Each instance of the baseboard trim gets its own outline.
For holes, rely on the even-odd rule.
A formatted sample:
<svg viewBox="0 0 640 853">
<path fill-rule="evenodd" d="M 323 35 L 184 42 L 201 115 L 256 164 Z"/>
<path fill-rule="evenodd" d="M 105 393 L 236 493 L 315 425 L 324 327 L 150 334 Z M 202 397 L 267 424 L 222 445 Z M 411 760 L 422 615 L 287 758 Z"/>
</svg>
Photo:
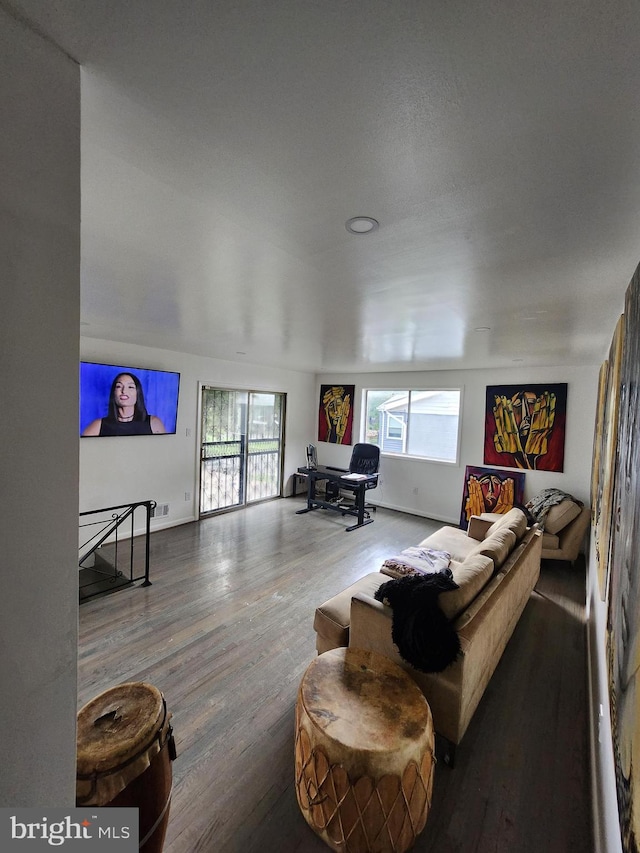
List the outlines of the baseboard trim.
<svg viewBox="0 0 640 853">
<path fill-rule="evenodd" d="M 405 507 L 384 502 L 369 501 L 379 507 L 384 508 L 416 516 L 430 519 L 457 526 L 459 526 L 459 519 L 444 516 L 437 512 L 425 511 L 413 508 Z"/>
</svg>

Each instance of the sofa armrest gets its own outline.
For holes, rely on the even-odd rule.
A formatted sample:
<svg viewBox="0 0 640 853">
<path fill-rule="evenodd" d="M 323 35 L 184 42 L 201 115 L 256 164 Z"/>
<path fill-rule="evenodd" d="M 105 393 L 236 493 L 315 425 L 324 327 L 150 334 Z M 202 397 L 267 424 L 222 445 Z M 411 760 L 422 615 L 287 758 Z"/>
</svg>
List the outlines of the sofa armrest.
<svg viewBox="0 0 640 853">
<path fill-rule="evenodd" d="M 404 669 L 413 670 L 411 666 L 400 657 L 398 650 L 391 638 L 393 611 L 391 607 L 379 601 L 366 593 L 357 593 L 351 599 L 351 624 L 349 645 L 355 647 L 369 649 L 380 653 L 400 664 Z M 466 640 L 461 638 L 461 651 L 463 655 L 468 644 Z"/>
<path fill-rule="evenodd" d="M 575 561 L 578 556 L 591 520 L 591 510 L 587 507 L 583 507 L 579 515 L 562 530 L 558 533 L 561 555 L 560 559 Z"/>
<path fill-rule="evenodd" d="M 389 649 L 393 650 L 395 647 L 391 640 L 391 632 L 393 611 L 391 607 L 380 602 L 372 596 L 365 593 L 358 593 L 351 598 L 351 626 L 356 625 L 355 634 L 351 634 L 349 645 L 376 651 L 390 658 Z"/>
<path fill-rule="evenodd" d="M 401 657 L 391 637 L 393 614 L 391 607 L 378 601 L 366 593 L 358 593 L 351 599 L 351 625 L 349 641 L 349 646 L 371 650 L 383 655 L 409 672 L 412 668 Z"/>
<path fill-rule="evenodd" d="M 471 516 L 468 523 L 467 536 L 468 536 L 479 541 L 483 541 L 489 528 L 494 522 L 487 519 L 484 519 L 479 516 Z"/>
</svg>

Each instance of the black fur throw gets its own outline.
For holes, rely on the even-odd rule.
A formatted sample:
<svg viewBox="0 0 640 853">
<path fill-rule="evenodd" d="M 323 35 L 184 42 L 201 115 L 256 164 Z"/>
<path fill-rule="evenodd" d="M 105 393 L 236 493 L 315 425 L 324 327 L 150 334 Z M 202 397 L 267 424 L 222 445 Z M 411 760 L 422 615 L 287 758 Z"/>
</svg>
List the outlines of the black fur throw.
<svg viewBox="0 0 640 853">
<path fill-rule="evenodd" d="M 403 659 L 421 672 L 441 672 L 456 659 L 460 652 L 460 642 L 457 633 L 438 605 L 438 597 L 441 592 L 457 589 L 458 585 L 453 581 L 452 572 L 448 569 L 442 572 L 425 575 L 410 575 L 383 583 L 373 596 L 379 601 L 389 604 L 393 608 L 392 627 L 392 638 Z"/>
</svg>

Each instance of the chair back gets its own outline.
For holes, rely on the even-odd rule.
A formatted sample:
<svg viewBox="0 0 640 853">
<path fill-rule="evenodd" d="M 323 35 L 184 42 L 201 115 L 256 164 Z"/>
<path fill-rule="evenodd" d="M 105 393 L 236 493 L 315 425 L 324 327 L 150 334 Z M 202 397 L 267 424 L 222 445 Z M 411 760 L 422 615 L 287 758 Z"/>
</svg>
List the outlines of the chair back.
<svg viewBox="0 0 640 853">
<path fill-rule="evenodd" d="M 378 473 L 379 465 L 380 449 L 377 445 L 360 443 L 354 445 L 349 466 L 349 473 L 370 474 Z"/>
</svg>

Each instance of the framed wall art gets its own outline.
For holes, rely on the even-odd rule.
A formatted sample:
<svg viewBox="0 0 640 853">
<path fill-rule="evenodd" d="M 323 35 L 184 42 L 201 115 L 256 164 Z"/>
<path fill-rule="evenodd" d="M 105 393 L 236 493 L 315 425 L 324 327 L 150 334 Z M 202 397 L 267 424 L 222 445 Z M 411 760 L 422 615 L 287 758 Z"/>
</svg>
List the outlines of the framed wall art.
<svg viewBox="0 0 640 853">
<path fill-rule="evenodd" d="M 353 401 L 355 389 L 355 385 L 321 385 L 319 405 L 318 440 L 324 442 L 348 445 L 352 445 L 353 405 Z"/>
<path fill-rule="evenodd" d="M 504 514 L 515 506 L 523 506 L 524 494 L 525 474 L 482 467 L 466 466 L 460 520 L 461 529 L 467 529 L 469 520 L 472 515 L 479 515 L 485 512 Z"/>
<path fill-rule="evenodd" d="M 567 394 L 567 383 L 533 384 L 488 386 L 486 390 L 484 454 L 484 464 L 529 470 L 562 472 L 564 464 Z"/>
<path fill-rule="evenodd" d="M 597 417 L 601 422 L 599 435 L 597 422 L 594 443 L 598 442 L 597 460 L 594 455 L 592 477 L 592 499 L 594 530 L 594 539 L 601 597 L 605 600 L 608 580 L 610 537 L 613 520 L 613 495 L 615 479 L 616 448 L 618 439 L 620 400 L 621 366 L 625 319 L 623 314 L 618 320 L 609 351 L 609 357 L 602 367 L 600 377 Z"/>
</svg>

